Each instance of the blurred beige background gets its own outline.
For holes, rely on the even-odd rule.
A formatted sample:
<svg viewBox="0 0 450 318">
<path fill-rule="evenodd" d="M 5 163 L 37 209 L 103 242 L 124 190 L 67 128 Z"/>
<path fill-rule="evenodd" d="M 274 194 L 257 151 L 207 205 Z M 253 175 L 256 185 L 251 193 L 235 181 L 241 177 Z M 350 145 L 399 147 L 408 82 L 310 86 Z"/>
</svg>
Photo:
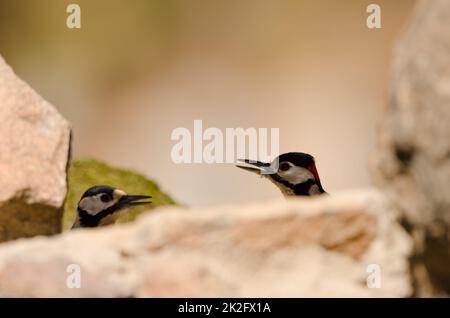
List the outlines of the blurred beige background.
<svg viewBox="0 0 450 318">
<path fill-rule="evenodd" d="M 195 206 L 252 201 L 280 197 L 280 193 L 271 183 L 226 164 L 208 164 L 174 165 L 170 158 L 172 130 L 177 127 L 193 128 L 193 119 L 202 119 L 205 127 L 280 127 L 280 152 L 302 151 L 314 154 L 324 187 L 329 192 L 369 185 L 368 160 L 375 143 L 375 128 L 386 100 L 389 63 L 393 43 L 415 4 L 413 0 L 380 1 L 344 0 L 340 1 L 292 0 L 196 0 L 122 1 L 0 0 L 0 53 L 19 75 L 55 106 L 74 124 L 73 157 L 94 157 L 119 166 L 136 169 L 157 180 L 165 190 L 180 202 Z M 380 4 L 382 11 L 382 29 L 372 31 L 366 27 L 366 6 L 371 3 Z M 66 6 L 71 2 L 81 5 L 82 30 L 66 29 Z"/>
</svg>

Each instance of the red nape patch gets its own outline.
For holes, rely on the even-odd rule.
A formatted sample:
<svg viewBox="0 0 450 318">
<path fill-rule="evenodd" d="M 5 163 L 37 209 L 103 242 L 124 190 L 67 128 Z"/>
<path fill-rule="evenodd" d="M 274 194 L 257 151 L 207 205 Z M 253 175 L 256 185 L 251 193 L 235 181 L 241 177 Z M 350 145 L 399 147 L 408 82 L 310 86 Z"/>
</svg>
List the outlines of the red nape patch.
<svg viewBox="0 0 450 318">
<path fill-rule="evenodd" d="M 319 174 L 318 174 L 315 164 L 316 163 L 312 163 L 308 168 L 308 169 L 313 175 L 318 182 L 320 182 Z"/>
</svg>

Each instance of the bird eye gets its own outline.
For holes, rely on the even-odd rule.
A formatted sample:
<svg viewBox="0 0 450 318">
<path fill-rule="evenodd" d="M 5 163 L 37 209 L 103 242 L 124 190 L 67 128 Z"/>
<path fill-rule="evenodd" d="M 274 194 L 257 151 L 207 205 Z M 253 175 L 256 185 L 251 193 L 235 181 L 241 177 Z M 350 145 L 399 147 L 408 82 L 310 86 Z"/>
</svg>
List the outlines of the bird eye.
<svg viewBox="0 0 450 318">
<path fill-rule="evenodd" d="M 106 194 L 102 194 L 100 197 L 101 201 L 107 203 L 105 202 L 109 202 L 111 200 L 110 196 Z"/>
<path fill-rule="evenodd" d="M 290 169 L 290 164 L 286 162 L 284 162 L 280 164 L 279 169 L 279 170 L 284 171 L 286 171 Z"/>
</svg>

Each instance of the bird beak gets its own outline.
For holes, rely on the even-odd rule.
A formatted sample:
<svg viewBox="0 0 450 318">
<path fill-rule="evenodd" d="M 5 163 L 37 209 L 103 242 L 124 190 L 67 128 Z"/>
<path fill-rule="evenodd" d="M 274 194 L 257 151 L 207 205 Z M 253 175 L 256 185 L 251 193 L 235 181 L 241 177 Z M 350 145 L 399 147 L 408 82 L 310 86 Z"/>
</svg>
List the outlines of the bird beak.
<svg viewBox="0 0 450 318">
<path fill-rule="evenodd" d="M 120 199 L 119 204 L 120 204 L 124 207 L 125 207 L 148 204 L 153 203 L 150 201 L 139 201 L 142 200 L 152 198 L 151 196 L 137 195 L 125 195 Z"/>
<path fill-rule="evenodd" d="M 242 162 L 252 166 L 237 165 L 235 166 L 244 170 L 255 173 L 262 176 L 267 175 L 274 174 L 275 172 L 272 168 L 270 163 L 266 163 L 258 161 L 255 161 L 247 159 L 238 159 L 239 162 Z"/>
</svg>

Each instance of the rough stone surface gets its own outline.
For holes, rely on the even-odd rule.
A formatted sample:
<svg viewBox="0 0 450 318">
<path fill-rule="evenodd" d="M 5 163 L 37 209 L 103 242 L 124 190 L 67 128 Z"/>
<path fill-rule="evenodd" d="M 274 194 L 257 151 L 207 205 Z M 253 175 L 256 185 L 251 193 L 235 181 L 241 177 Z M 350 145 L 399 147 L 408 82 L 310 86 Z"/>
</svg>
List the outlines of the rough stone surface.
<svg viewBox="0 0 450 318">
<path fill-rule="evenodd" d="M 108 296 L 163 297 L 216 297 L 221 296 L 244 297 L 315 296 L 326 297 L 373 296 L 400 297 L 411 295 L 408 259 L 412 246 L 409 236 L 395 221 L 395 211 L 379 192 L 368 190 L 319 198 L 291 200 L 239 207 L 220 207 L 192 210 L 183 208 L 167 207 L 141 216 L 136 222 L 97 229 L 83 229 L 52 237 L 35 238 L 7 243 L 0 246 L 0 296 L 104 297 Z M 81 270 L 81 288 L 66 288 L 66 280 L 74 277 L 65 271 L 70 264 L 78 264 Z M 378 264 L 381 270 L 381 288 L 368 288 L 366 281 L 375 274 L 366 272 L 369 264 Z"/>
<path fill-rule="evenodd" d="M 385 115 L 380 133 L 380 144 L 376 157 L 375 175 L 379 183 L 388 189 L 402 212 L 403 223 L 415 240 L 415 253 L 411 263 L 417 297 L 450 294 L 450 62 L 450 1 L 442 0 L 420 2 L 395 50 L 390 93 L 390 102 Z"/>
<path fill-rule="evenodd" d="M 70 138 L 70 125 L 49 103 L 44 100 L 31 88 L 14 74 L 11 68 L 0 58 L 0 183 L 0 242 L 23 237 L 28 237 L 41 234 L 52 234 L 60 232 L 61 224 L 62 208 L 66 193 L 66 169 L 69 158 Z"/>
</svg>

